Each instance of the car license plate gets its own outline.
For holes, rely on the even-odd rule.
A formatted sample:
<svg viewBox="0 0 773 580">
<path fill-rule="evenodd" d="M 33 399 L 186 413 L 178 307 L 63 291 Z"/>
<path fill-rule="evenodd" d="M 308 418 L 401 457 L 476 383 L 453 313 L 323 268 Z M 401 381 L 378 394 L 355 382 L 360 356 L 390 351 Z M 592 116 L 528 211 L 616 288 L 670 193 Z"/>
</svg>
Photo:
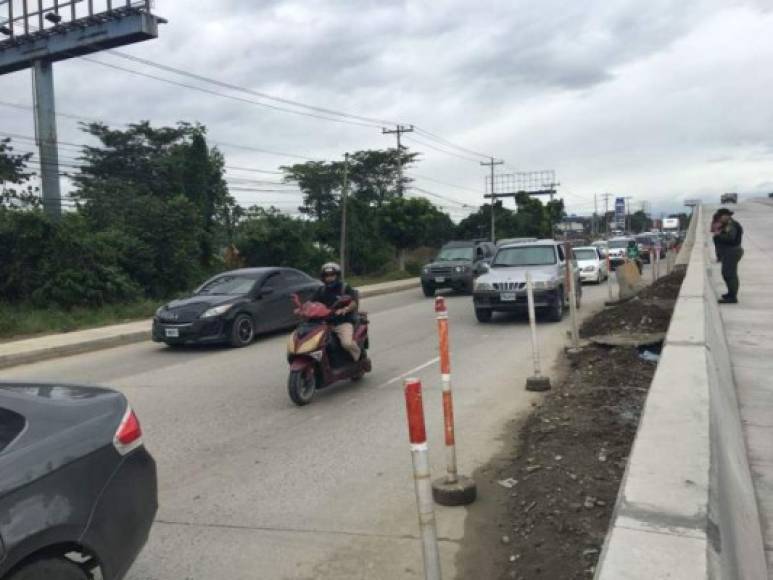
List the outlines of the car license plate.
<svg viewBox="0 0 773 580">
<path fill-rule="evenodd" d="M 166 328 L 165 331 L 165 336 L 168 338 L 179 338 L 179 329 L 175 328 Z"/>
<path fill-rule="evenodd" d="M 445 278 L 443 277 L 436 277 L 435 279 L 435 283 L 443 283 L 445 282 Z"/>
<path fill-rule="evenodd" d="M 516 294 L 514 293 L 502 293 L 500 296 L 501 301 L 516 301 Z"/>
</svg>

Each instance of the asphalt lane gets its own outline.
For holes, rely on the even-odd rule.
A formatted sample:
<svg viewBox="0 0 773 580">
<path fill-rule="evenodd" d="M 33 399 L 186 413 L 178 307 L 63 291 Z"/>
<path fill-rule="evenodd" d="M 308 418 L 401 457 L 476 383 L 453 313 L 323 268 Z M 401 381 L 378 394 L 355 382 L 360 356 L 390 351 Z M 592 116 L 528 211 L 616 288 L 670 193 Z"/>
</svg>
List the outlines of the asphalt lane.
<svg viewBox="0 0 773 580">
<path fill-rule="evenodd" d="M 286 394 L 285 333 L 266 337 L 244 350 L 219 347 L 172 349 L 148 342 L 5 370 L 0 375 L 7 379 L 39 379 L 107 385 L 126 393 L 143 423 L 146 444 L 158 462 L 160 509 L 149 542 L 127 580 L 231 579 L 373 579 L 422 578 L 422 568 L 401 379 L 409 374 L 423 379 L 433 474 L 443 474 L 442 418 L 434 303 L 414 290 L 364 300 L 363 308 L 370 312 L 373 371 L 360 383 L 345 383 L 318 393 L 311 406 L 296 408 Z M 523 317 L 501 316 L 489 324 L 476 323 L 469 296 L 448 296 L 460 470 L 469 474 L 498 451 L 498 437 L 507 421 L 526 413 L 537 396 L 523 390 L 532 367 L 528 324 Z M 454 556 L 463 534 L 465 509 L 437 509 L 445 577 L 454 577 Z M 568 315 L 562 323 L 540 323 L 539 331 L 545 369 L 549 369 L 567 341 Z M 608 293 L 606 286 L 584 286 L 582 316 L 599 309 Z"/>
</svg>

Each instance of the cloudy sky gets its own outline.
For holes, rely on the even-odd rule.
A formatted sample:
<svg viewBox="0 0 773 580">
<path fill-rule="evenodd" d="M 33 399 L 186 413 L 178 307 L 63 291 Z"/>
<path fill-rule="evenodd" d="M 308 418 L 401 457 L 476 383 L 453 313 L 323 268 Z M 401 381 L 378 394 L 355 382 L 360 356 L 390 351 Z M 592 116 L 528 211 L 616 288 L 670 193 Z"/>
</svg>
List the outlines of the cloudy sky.
<svg viewBox="0 0 773 580">
<path fill-rule="evenodd" d="M 592 213 L 595 193 L 631 196 L 634 209 L 647 201 L 655 214 L 679 209 L 685 197 L 716 199 L 721 192 L 768 193 L 773 185 L 773 0 L 480 0 L 475 2 L 459 0 L 156 0 L 155 13 L 168 19 L 157 39 L 124 48 L 122 52 L 266 94 L 386 122 L 413 124 L 464 149 L 460 149 L 418 133 L 406 136 L 404 144 L 423 154 L 421 163 L 409 171 L 419 187 L 453 201 L 437 201 L 458 218 L 480 203 L 486 170 L 478 153 L 503 159 L 502 173 L 554 168 L 570 212 Z M 350 124 L 280 111 L 264 105 L 311 111 L 195 80 L 104 52 L 93 60 L 236 97 L 231 99 L 182 87 L 78 58 L 55 65 L 58 112 L 120 124 L 146 119 L 161 125 L 184 120 L 207 124 L 211 139 L 221 144 L 229 166 L 271 171 L 304 158 L 333 159 L 347 151 L 394 146 L 394 136 L 382 136 L 378 123 Z M 31 105 L 30 74 L 27 70 L 0 78 L 0 131 L 32 136 L 31 112 L 7 104 Z M 244 203 L 272 203 L 289 210 L 296 205 L 299 195 L 270 184 L 278 175 L 233 169 L 228 172 L 237 198 Z M 60 141 L 84 143 L 74 118 L 58 118 Z M 65 162 L 77 154 L 73 148 L 61 148 Z"/>
</svg>

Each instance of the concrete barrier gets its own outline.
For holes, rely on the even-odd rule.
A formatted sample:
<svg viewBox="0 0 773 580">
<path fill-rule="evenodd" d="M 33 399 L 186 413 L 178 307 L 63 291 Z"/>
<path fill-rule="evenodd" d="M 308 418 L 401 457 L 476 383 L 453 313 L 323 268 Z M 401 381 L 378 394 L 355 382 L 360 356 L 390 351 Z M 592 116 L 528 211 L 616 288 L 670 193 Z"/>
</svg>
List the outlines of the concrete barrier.
<svg viewBox="0 0 773 580">
<path fill-rule="evenodd" d="M 667 336 L 665 347 L 645 405 L 596 574 L 598 580 L 714 579 L 766 579 L 767 575 L 762 530 L 747 457 L 729 351 L 715 293 L 709 281 L 710 241 L 702 210 L 697 208 L 677 263 L 688 267 Z"/>
</svg>

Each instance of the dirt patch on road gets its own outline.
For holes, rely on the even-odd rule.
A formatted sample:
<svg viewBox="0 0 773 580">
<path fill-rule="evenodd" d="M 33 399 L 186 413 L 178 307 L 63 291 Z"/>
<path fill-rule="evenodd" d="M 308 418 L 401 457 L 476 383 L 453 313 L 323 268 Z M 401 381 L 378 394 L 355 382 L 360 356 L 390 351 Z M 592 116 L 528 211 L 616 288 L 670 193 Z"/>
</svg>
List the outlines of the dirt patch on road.
<svg viewBox="0 0 773 580">
<path fill-rule="evenodd" d="M 634 347 L 614 348 L 592 345 L 565 361 L 561 373 L 563 377 L 535 408 L 525 423 L 509 425 L 506 436 L 506 451 L 475 473 L 481 499 L 469 509 L 464 543 L 458 559 L 459 579 L 592 579 L 649 386 L 656 368 L 655 358 Z M 639 299 L 606 309 L 583 325 L 583 335 L 625 333 L 627 327 L 640 331 L 665 332 L 683 276 L 673 273 L 639 295 Z"/>
</svg>

